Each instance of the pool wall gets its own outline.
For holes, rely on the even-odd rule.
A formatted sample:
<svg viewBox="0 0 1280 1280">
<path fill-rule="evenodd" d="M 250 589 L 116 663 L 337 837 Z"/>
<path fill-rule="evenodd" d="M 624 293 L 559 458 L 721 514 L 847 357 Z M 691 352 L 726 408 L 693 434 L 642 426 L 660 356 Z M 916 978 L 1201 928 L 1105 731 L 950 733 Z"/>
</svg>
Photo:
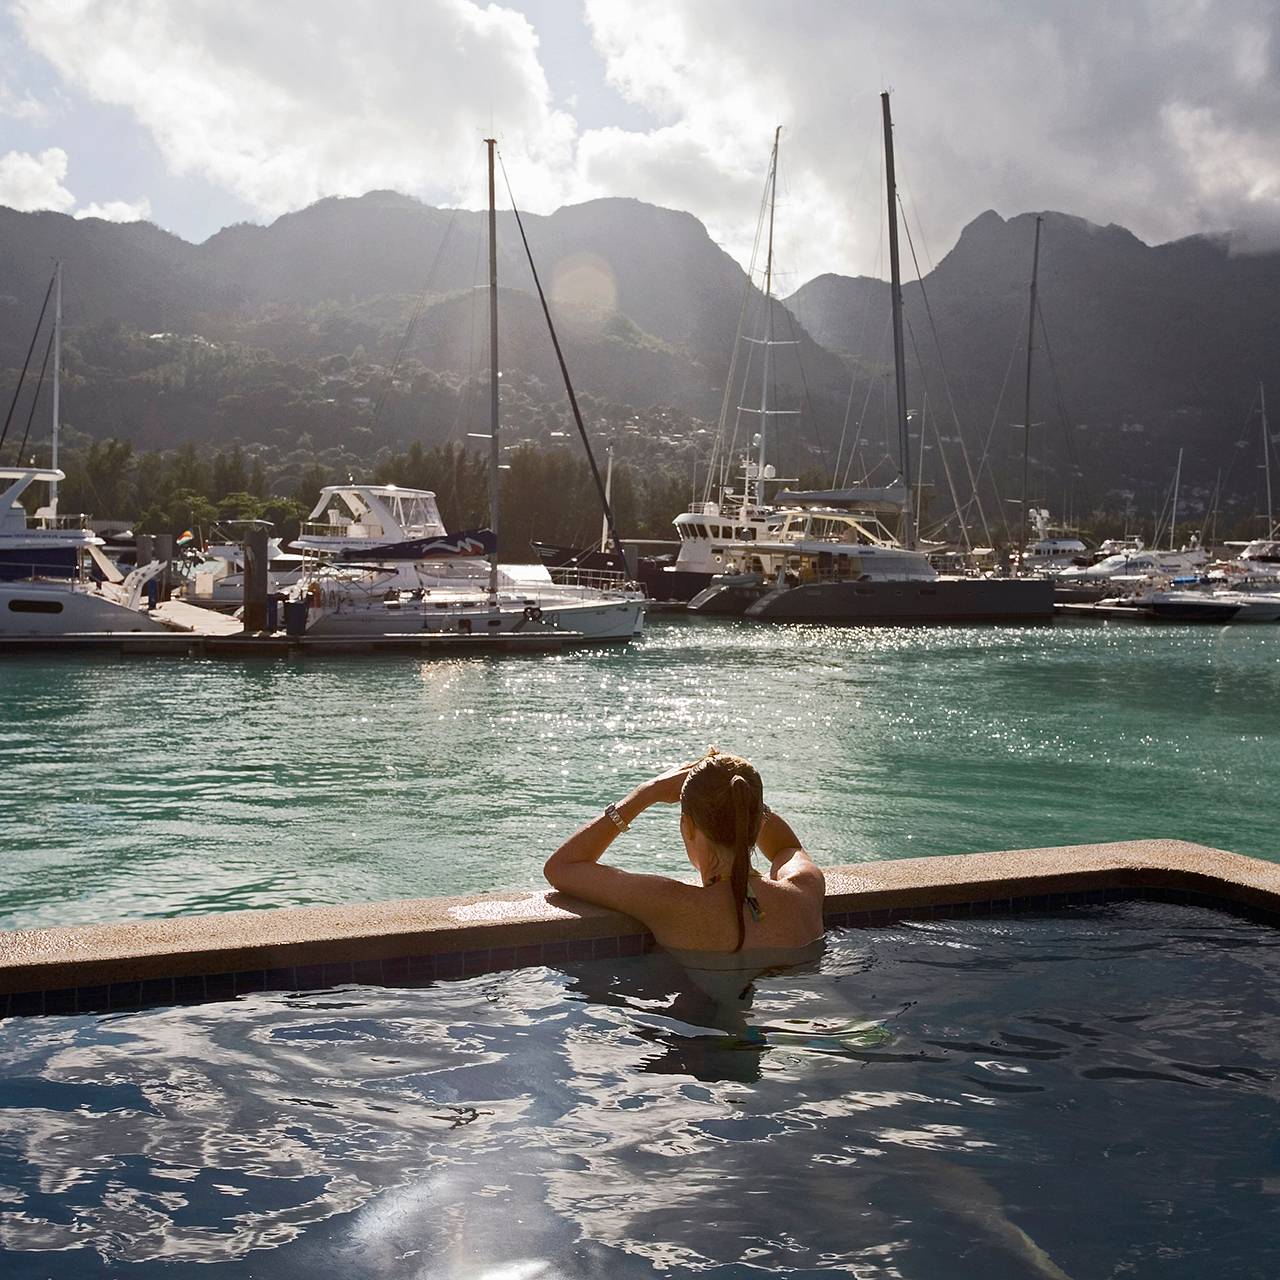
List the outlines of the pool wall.
<svg viewBox="0 0 1280 1280">
<path fill-rule="evenodd" d="M 551 892 L 525 892 L 160 918 L 81 926 L 0 932 L 0 1016 L 102 1011 L 227 998 L 254 991 L 315 989 L 351 983 L 399 985 L 537 965 L 639 954 L 653 946 L 653 939 L 634 918 Z M 1280 923 L 1280 864 L 1177 840 L 1148 840 L 872 862 L 827 868 L 827 925 L 871 927 L 906 918 L 994 915 L 1145 896 L 1224 907 Z"/>
</svg>

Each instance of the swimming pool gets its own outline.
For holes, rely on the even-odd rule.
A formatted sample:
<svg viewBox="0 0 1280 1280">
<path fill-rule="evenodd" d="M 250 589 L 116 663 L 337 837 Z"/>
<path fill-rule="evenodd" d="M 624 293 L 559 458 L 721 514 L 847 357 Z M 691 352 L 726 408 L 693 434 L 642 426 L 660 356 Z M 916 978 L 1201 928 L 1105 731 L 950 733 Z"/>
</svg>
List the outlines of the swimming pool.
<svg viewBox="0 0 1280 1280">
<path fill-rule="evenodd" d="M 1280 1271 L 1279 932 L 1208 908 L 1139 901 L 1002 918 L 923 921 L 833 932 L 821 960 L 806 968 L 731 984 L 691 977 L 660 955 L 494 974 L 411 989 L 354 987 L 121 1014 L 12 1019 L 0 1024 L 0 1273 L 8 1277 L 175 1276 L 211 1263 L 219 1277 L 468 1277 L 649 1276 L 673 1269 L 715 1276 L 842 1271 L 859 1277 L 1268 1276 Z"/>
</svg>

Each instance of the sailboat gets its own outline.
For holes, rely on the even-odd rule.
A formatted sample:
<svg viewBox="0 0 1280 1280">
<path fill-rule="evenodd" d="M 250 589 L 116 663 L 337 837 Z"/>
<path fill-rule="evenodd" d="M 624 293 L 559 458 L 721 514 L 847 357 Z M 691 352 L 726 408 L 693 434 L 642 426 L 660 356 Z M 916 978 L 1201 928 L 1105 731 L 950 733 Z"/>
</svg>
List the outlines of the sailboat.
<svg viewBox="0 0 1280 1280">
<path fill-rule="evenodd" d="M 488 138 L 490 371 L 489 530 L 477 531 L 469 540 L 487 552 L 487 572 L 479 559 L 449 540 L 436 513 L 422 539 L 409 534 L 388 544 L 384 517 L 359 566 L 327 563 L 300 585 L 295 595 L 310 601 L 307 635 L 334 637 L 443 633 L 496 634 L 542 627 L 556 628 L 583 641 L 626 641 L 643 634 L 644 593 L 617 586 L 554 583 L 544 565 L 500 565 L 498 559 L 500 444 L 495 173 L 495 140 Z M 337 486 L 353 510 L 378 500 L 381 509 L 390 509 L 388 492 L 365 486 Z"/>
<path fill-rule="evenodd" d="M 805 506 L 822 509 L 826 523 L 817 529 L 800 525 L 796 536 L 778 541 L 783 564 L 771 588 L 746 608 L 745 618 L 764 621 L 820 621 L 854 623 L 1041 621 L 1052 619 L 1052 584 L 1035 580 L 941 576 L 916 547 L 911 493 L 901 285 L 898 246 L 897 198 L 889 94 L 881 94 L 884 135 L 897 418 L 899 441 L 899 472 L 894 484 L 875 491 L 862 488 L 779 495 L 779 502 L 803 498 Z M 896 511 L 902 536 L 891 540 L 878 535 L 870 522 Z"/>
<path fill-rule="evenodd" d="M 54 300 L 54 319 L 48 347 L 53 356 L 51 467 L 19 466 L 0 468 L 0 640 L 191 630 L 167 616 L 167 606 L 149 611 L 143 598 L 148 583 L 164 570 L 160 561 L 137 567 L 125 578 L 99 550 L 105 543 L 88 528 L 83 516 L 58 513 L 58 485 L 67 477 L 59 467 L 62 269 L 58 262 L 35 332 L 38 337 L 51 294 Z M 47 501 L 29 516 L 23 497 L 47 487 Z"/>
<path fill-rule="evenodd" d="M 776 337 L 773 286 L 776 195 L 781 125 L 775 129 L 758 233 L 765 241 L 765 263 L 760 293 L 763 301 L 763 324 L 755 337 L 748 337 L 740 330 L 727 377 L 724 408 L 730 405 L 739 350 L 744 342 L 761 349 L 761 378 L 758 405 L 739 405 L 737 412 L 759 420 L 753 444 L 754 456 L 743 456 L 736 490 L 728 470 L 728 452 L 722 454 L 719 491 L 713 490 L 713 475 L 708 475 L 703 500 L 695 502 L 672 520 L 679 542 L 674 559 L 644 558 L 639 563 L 640 580 L 652 599 L 671 601 L 691 601 L 719 575 L 733 571 L 732 544 L 773 539 L 776 533 L 775 509 L 765 486 L 784 483 L 768 459 L 773 419 L 794 416 L 798 410 L 778 408 L 772 401 L 774 390 L 774 347 L 796 344 Z M 718 447 L 722 446 L 728 416 L 722 415 Z"/>
</svg>

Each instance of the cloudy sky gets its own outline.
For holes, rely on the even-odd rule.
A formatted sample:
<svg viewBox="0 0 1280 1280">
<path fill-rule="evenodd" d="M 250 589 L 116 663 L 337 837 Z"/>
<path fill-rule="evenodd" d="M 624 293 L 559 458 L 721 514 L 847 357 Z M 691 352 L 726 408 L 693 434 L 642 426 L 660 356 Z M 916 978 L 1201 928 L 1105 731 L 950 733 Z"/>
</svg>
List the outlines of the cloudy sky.
<svg viewBox="0 0 1280 1280">
<path fill-rule="evenodd" d="M 0 0 L 0 204 L 119 219 L 145 217 L 192 241 L 236 220 L 266 221 L 324 196 L 390 187 L 435 203 L 478 205 L 483 193 L 481 138 L 496 133 L 521 204 L 538 212 L 601 195 L 626 195 L 692 211 L 741 262 L 748 260 L 774 125 L 784 126 L 778 221 L 784 292 L 823 270 L 881 274 L 879 91 L 892 90 L 901 185 L 921 253 L 937 259 L 977 213 L 1056 209 L 1127 226 L 1150 243 L 1205 230 L 1238 230 L 1256 244 L 1280 242 L 1280 0 L 739 0 L 135 0 Z"/>
</svg>

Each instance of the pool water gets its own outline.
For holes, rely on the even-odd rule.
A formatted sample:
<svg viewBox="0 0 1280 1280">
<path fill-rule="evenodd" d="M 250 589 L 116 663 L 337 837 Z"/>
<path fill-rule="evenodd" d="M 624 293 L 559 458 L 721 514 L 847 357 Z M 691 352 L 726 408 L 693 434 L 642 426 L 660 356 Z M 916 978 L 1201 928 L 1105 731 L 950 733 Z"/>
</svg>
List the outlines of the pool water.
<svg viewBox="0 0 1280 1280">
<path fill-rule="evenodd" d="M 1166 904 L 1123 903 L 1006 918 L 907 923 L 831 934 L 822 959 L 804 968 L 725 983 L 689 975 L 663 955 L 520 971 L 410 989 L 350 988 L 124 1014 L 10 1020 L 0 1025 L 0 1274 L 9 1279 L 150 1276 L 473 1278 L 807 1275 L 921 1277 L 1273 1277 L 1280 1272 L 1280 932 L 1221 912 Z"/>
</svg>

